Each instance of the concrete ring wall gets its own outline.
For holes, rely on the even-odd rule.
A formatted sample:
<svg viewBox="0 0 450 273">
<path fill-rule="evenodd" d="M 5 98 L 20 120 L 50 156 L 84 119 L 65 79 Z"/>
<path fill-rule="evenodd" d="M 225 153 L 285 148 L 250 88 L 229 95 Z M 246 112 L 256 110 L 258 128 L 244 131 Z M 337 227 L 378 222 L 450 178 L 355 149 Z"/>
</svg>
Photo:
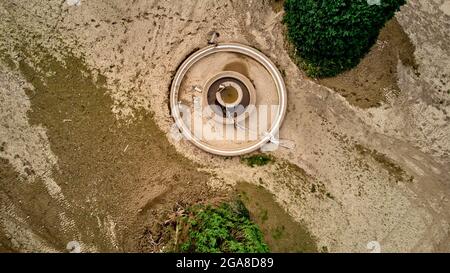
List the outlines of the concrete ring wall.
<svg viewBox="0 0 450 273">
<path fill-rule="evenodd" d="M 212 45 L 201 49 L 188 57 L 180 66 L 172 82 L 170 93 L 170 101 L 171 113 L 177 126 L 183 135 L 197 147 L 207 152 L 218 155 L 225 156 L 236 156 L 250 153 L 257 150 L 270 141 L 271 138 L 277 134 L 281 126 L 286 113 L 287 105 L 287 93 L 284 81 L 279 70 L 267 56 L 255 49 L 245 45 L 234 43 L 224 43 L 222 44 Z M 263 136 L 257 143 L 249 147 L 241 149 L 230 150 L 215 148 L 205 144 L 199 139 L 194 136 L 183 121 L 180 113 L 178 95 L 181 84 L 186 74 L 189 70 L 196 62 L 205 57 L 218 52 L 230 52 L 242 54 L 254 59 L 259 63 L 269 72 L 273 79 L 277 88 L 279 104 L 278 112 L 273 124 L 268 133 Z"/>
</svg>

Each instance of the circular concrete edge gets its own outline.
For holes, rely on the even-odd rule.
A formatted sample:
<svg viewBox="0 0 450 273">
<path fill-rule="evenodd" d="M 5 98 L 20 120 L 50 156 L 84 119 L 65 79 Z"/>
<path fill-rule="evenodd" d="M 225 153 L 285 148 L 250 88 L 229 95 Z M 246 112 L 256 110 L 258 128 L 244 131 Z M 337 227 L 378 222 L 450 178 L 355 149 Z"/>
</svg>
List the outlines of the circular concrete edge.
<svg viewBox="0 0 450 273">
<path fill-rule="evenodd" d="M 201 49 L 188 57 L 181 65 L 176 73 L 171 86 L 170 95 L 170 102 L 171 112 L 177 126 L 183 135 L 197 147 L 207 152 L 222 156 L 237 156 L 247 154 L 256 151 L 269 142 L 272 137 L 277 135 L 286 113 L 287 105 L 287 93 L 284 81 L 279 70 L 269 58 L 259 51 L 255 49 L 245 45 L 234 43 L 224 43 L 222 44 L 212 45 Z M 193 65 L 202 58 L 218 52 L 226 52 L 239 53 L 247 56 L 259 62 L 271 75 L 275 83 L 277 88 L 280 105 L 277 116 L 269 132 L 259 141 L 253 145 L 242 149 L 230 150 L 213 148 L 207 145 L 193 135 L 187 126 L 183 122 L 179 109 L 178 93 L 184 76 Z"/>
<path fill-rule="evenodd" d="M 206 91 L 203 95 L 204 102 L 208 103 L 207 100 L 208 92 L 212 85 L 217 81 L 223 78 L 233 78 L 241 82 L 247 89 L 249 93 L 250 97 L 250 104 L 252 104 L 252 97 L 254 103 L 256 94 L 254 87 L 248 78 L 241 74 L 237 72 L 231 71 L 224 71 L 219 73 L 214 76 L 209 80 L 207 82 L 204 87 L 204 91 Z M 240 99 L 242 99 L 242 90 L 240 87 L 236 88 L 240 95 Z M 223 105 L 225 104 L 220 103 Z"/>
</svg>

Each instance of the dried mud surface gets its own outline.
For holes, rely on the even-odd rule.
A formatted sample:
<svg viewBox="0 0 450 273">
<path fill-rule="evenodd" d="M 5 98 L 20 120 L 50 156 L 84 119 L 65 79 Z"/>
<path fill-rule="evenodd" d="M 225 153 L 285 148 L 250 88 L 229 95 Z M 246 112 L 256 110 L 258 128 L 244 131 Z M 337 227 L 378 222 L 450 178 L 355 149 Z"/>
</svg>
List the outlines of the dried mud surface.
<svg viewBox="0 0 450 273">
<path fill-rule="evenodd" d="M 410 0 L 387 27 L 372 51 L 356 69 L 333 79 L 318 81 L 307 78 L 292 61 L 287 51 L 280 5 L 271 1 L 82 1 L 80 6 L 69 6 L 63 1 L 23 1 L 1 1 L 0 6 L 0 190 L 0 251 L 65 251 L 68 241 L 80 241 L 83 251 L 160 251 L 166 241 L 163 221 L 179 208 L 197 202 L 215 202 L 224 198 L 235 186 L 244 181 L 262 187 L 273 195 L 278 205 L 314 239 L 317 250 L 367 252 L 367 242 L 379 241 L 384 252 L 433 251 L 450 251 L 450 137 L 449 133 L 450 17 L 447 0 L 428 1 Z M 178 66 L 189 53 L 204 46 L 211 30 L 220 32 L 219 42 L 238 42 L 255 47 L 270 57 L 283 73 L 288 91 L 288 111 L 280 135 L 296 144 L 294 150 L 280 149 L 272 154 L 276 159 L 276 163 L 256 168 L 247 167 L 237 158 L 220 158 L 200 151 L 184 140 L 178 142 L 168 137 L 172 123 L 167 100 L 171 80 Z M 268 197 L 253 191 L 255 199 Z M 365 97 L 363 90 L 367 87 L 371 92 Z M 398 46 L 407 52 L 392 48 Z"/>
<path fill-rule="evenodd" d="M 364 108 L 379 107 L 390 98 L 395 97 L 399 95 L 400 90 L 397 84 L 397 72 L 398 58 L 403 64 L 417 71 L 417 66 L 414 55 L 414 46 L 409 39 L 396 19 L 394 17 L 381 32 L 378 41 L 357 67 L 336 77 L 317 80 L 318 83 L 331 88 L 346 98 L 349 103 L 358 107 Z"/>
</svg>

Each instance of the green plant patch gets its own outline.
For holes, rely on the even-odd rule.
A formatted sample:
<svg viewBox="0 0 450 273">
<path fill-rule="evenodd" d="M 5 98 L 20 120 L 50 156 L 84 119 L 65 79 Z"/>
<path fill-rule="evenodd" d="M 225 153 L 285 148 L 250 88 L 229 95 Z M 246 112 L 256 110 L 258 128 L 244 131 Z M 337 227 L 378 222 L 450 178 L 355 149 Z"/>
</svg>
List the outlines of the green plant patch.
<svg viewBox="0 0 450 273">
<path fill-rule="evenodd" d="M 258 154 L 260 155 L 256 155 L 245 157 L 244 157 L 240 160 L 243 162 L 247 165 L 251 167 L 259 166 L 263 166 L 269 164 L 269 163 L 274 161 L 274 158 L 268 155 L 262 154 Z"/>
<path fill-rule="evenodd" d="M 180 224 L 182 230 L 179 244 L 174 251 L 192 253 L 265 253 L 269 252 L 269 248 L 263 240 L 263 236 L 259 228 L 249 219 L 249 213 L 241 201 L 236 201 L 232 203 L 224 203 L 216 207 L 210 206 L 196 206 L 188 210 L 188 214 L 181 219 Z"/>
</svg>

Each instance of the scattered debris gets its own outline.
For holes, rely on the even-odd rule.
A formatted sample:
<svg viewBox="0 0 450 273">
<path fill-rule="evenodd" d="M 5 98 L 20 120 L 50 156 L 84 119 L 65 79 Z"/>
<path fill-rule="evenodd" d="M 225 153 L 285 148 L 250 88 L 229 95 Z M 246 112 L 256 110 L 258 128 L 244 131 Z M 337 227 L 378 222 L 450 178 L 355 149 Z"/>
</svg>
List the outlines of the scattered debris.
<svg viewBox="0 0 450 273">
<path fill-rule="evenodd" d="M 208 40 L 208 44 L 212 45 L 217 44 L 216 39 L 221 36 L 220 35 L 219 33 L 215 31 L 211 31 L 211 32 L 207 34 L 210 35 L 210 39 Z"/>
</svg>

